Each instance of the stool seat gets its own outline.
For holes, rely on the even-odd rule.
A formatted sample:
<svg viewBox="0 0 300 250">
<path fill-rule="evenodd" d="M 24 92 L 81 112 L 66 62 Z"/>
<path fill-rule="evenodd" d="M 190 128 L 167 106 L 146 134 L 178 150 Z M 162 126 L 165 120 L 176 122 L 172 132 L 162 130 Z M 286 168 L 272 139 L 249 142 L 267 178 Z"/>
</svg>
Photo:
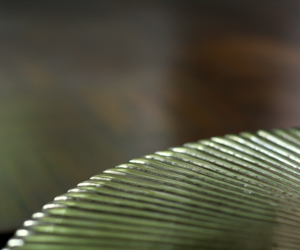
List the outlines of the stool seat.
<svg viewBox="0 0 300 250">
<path fill-rule="evenodd" d="M 299 191 L 300 177 L 300 129 L 296 128 L 263 130 L 252 133 L 244 132 L 237 135 L 228 135 L 186 144 L 129 161 L 114 168 L 109 169 L 82 182 L 64 194 L 56 197 L 51 203 L 45 205 L 41 211 L 32 215 L 7 243 L 5 250 L 12 249 L 48 250 L 69 249 L 201 249 L 293 249 L 300 245 L 299 231 L 300 225 L 300 195 Z"/>
</svg>

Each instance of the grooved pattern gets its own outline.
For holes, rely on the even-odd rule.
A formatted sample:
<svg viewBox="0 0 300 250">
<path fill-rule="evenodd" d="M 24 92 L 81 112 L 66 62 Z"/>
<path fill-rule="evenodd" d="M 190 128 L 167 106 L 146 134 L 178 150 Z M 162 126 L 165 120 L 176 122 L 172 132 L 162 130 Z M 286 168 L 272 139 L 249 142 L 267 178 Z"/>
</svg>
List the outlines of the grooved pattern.
<svg viewBox="0 0 300 250">
<path fill-rule="evenodd" d="M 139 158 L 105 171 L 83 182 L 63 195 L 56 197 L 53 202 L 44 206 L 41 212 L 35 213 L 30 220 L 25 221 L 23 228 L 16 231 L 15 235 L 7 244 L 6 250 L 11 249 L 50 250 L 63 249 L 211 249 L 299 249 L 300 203 L 299 197 L 300 169 L 300 130 L 296 128 L 284 129 L 276 129 L 269 131 L 260 130 L 255 133 L 242 133 L 238 135 L 228 135 L 186 144 L 181 147 L 175 147 Z"/>
</svg>

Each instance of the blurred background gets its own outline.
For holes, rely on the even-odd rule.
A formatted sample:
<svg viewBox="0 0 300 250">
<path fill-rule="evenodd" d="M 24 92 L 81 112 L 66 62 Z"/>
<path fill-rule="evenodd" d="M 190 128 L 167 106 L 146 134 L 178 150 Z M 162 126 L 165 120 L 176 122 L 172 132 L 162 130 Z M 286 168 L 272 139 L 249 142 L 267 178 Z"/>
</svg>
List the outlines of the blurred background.
<svg viewBox="0 0 300 250">
<path fill-rule="evenodd" d="M 134 158 L 186 142 L 240 131 L 295 126 L 300 124 L 300 2 L 296 1 L 97 1 L 59 0 L 46 1 L 18 0 L 8 1 L 1 0 L 0 6 L 0 224 L 1 244 L 33 213 L 41 209 L 43 205 L 80 182 L 106 169 Z"/>
</svg>

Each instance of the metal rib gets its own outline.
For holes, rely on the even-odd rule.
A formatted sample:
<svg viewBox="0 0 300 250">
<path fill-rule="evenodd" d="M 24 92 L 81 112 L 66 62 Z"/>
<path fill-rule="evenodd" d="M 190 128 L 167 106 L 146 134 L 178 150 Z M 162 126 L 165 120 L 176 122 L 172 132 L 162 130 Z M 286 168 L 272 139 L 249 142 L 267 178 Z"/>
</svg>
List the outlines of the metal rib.
<svg viewBox="0 0 300 250">
<path fill-rule="evenodd" d="M 210 249 L 298 249 L 300 244 L 299 234 L 300 224 L 300 196 L 299 192 L 300 176 L 300 130 L 295 128 L 285 130 L 279 129 L 268 131 L 259 130 L 255 133 L 242 133 L 238 135 L 228 135 L 200 141 L 142 157 L 108 170 L 83 182 L 63 195 L 56 197 L 53 202 L 44 206 L 42 211 L 33 215 L 7 244 L 6 249 L 52 249 Z"/>
</svg>

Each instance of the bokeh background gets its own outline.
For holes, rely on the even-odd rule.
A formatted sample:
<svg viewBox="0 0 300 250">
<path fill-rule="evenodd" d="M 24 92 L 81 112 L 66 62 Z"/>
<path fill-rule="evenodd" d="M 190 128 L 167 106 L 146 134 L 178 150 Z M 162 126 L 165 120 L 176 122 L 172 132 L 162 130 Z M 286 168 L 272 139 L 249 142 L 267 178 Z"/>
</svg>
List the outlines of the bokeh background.
<svg viewBox="0 0 300 250">
<path fill-rule="evenodd" d="M 134 158 L 186 142 L 241 131 L 296 126 L 300 124 L 300 1 L 290 1 L 115 1 L 65 1 L 1 0 L 0 5 L 0 231 L 2 243 L 31 215 L 56 196 L 75 186 L 79 182 L 106 169 Z"/>
</svg>

